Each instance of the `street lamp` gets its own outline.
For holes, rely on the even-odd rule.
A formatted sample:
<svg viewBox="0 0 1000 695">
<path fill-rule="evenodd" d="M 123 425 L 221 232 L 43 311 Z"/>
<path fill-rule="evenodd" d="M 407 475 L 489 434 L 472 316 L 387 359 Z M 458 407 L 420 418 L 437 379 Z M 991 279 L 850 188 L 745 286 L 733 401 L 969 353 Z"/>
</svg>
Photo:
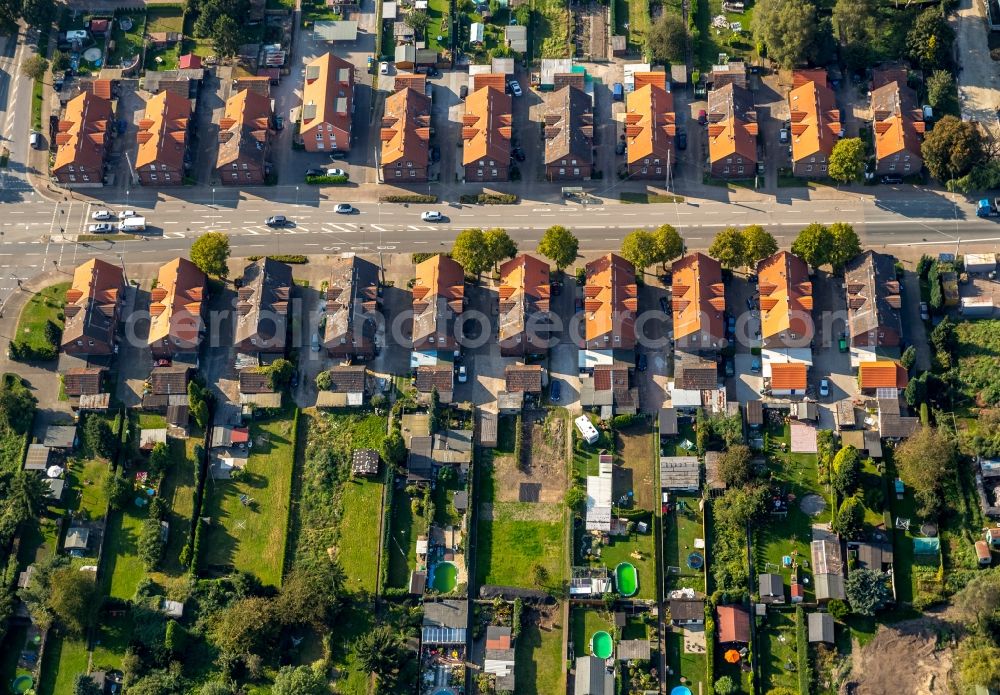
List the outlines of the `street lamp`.
<svg viewBox="0 0 1000 695">
<path fill-rule="evenodd" d="M 212 202 L 212 206 L 215 207 L 215 197 L 216 189 L 214 186 L 212 189 L 212 196 L 213 194 Z"/>
<path fill-rule="evenodd" d="M 295 203 L 297 207 L 299 203 L 299 186 L 297 186 L 295 187 L 296 193 L 296 201 Z"/>
</svg>

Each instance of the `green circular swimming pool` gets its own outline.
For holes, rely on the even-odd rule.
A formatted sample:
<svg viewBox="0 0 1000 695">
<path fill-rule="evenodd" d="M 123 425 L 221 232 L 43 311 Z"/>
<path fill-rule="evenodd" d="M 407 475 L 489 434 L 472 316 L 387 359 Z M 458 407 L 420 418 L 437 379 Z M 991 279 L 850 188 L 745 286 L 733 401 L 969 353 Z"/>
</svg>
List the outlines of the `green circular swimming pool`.
<svg viewBox="0 0 1000 695">
<path fill-rule="evenodd" d="M 637 569 L 630 563 L 624 562 L 618 564 L 615 569 L 616 584 L 618 591 L 622 596 L 627 597 L 633 596 L 638 591 L 638 578 Z"/>
<path fill-rule="evenodd" d="M 441 562 L 434 566 L 433 574 L 432 588 L 441 593 L 450 593 L 456 588 L 458 571 L 456 566 L 449 562 Z"/>
<path fill-rule="evenodd" d="M 607 659 L 611 657 L 613 652 L 613 638 L 607 631 L 599 631 L 594 633 L 591 639 L 591 651 L 593 655 L 601 659 Z"/>
</svg>

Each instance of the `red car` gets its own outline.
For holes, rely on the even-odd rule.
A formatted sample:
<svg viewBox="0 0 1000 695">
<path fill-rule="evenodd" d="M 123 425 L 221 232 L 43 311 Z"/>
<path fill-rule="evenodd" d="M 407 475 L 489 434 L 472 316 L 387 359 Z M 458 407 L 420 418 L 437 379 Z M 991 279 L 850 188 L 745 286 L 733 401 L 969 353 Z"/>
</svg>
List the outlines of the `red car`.
<svg viewBox="0 0 1000 695">
<path fill-rule="evenodd" d="M 707 114 L 706 110 L 702 109 L 703 110 L 699 110 L 697 118 L 699 125 L 707 125 Z"/>
</svg>

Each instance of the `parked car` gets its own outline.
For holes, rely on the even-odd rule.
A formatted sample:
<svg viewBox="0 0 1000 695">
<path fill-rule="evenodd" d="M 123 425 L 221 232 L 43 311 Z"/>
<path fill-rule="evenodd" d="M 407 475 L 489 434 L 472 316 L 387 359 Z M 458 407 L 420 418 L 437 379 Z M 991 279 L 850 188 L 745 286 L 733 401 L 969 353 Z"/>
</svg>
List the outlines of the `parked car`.
<svg viewBox="0 0 1000 695">
<path fill-rule="evenodd" d="M 612 92 L 613 100 L 618 101 L 624 101 L 624 87 L 622 83 L 614 83 L 613 85 Z"/>
<path fill-rule="evenodd" d="M 697 118 L 697 122 L 701 125 L 706 125 L 708 121 L 706 109 L 701 109 L 698 113 Z"/>
<path fill-rule="evenodd" d="M 790 140 L 790 135 L 788 129 L 782 128 L 779 132 L 779 143 L 783 145 L 788 144 Z"/>
<path fill-rule="evenodd" d="M 465 100 L 468 95 L 469 90 L 467 85 L 461 85 L 460 88 L 459 95 L 461 100 Z"/>
<path fill-rule="evenodd" d="M 139 216 L 137 211 L 130 209 L 126 209 L 119 214 L 119 218 L 123 219 L 127 219 L 133 217 Z"/>
<path fill-rule="evenodd" d="M 626 152 L 626 145 L 625 141 L 619 141 L 616 145 L 616 155 L 624 155 Z"/>
<path fill-rule="evenodd" d="M 114 227 L 109 223 L 96 223 L 88 225 L 88 232 L 94 234 L 110 233 Z"/>
<path fill-rule="evenodd" d="M 754 311 L 755 309 L 753 298 L 749 297 L 746 300 L 746 304 L 748 311 Z"/>
<path fill-rule="evenodd" d="M 336 204 L 335 211 L 338 214 L 352 214 L 356 211 L 351 204 L 345 203 Z"/>
<path fill-rule="evenodd" d="M 661 296 L 659 299 L 659 303 L 661 311 L 666 314 L 666 313 L 670 313 L 670 306 L 666 296 Z"/>
<path fill-rule="evenodd" d="M 929 312 L 929 305 L 925 302 L 920 302 L 920 316 L 922 320 L 926 321 L 930 319 Z"/>
<path fill-rule="evenodd" d="M 291 223 L 286 216 L 282 215 L 276 215 L 267 218 L 265 222 L 266 225 L 273 228 L 279 228 L 287 226 Z"/>
<path fill-rule="evenodd" d="M 760 371 L 760 359 L 757 357 L 753 357 L 751 364 L 751 371 L 756 373 Z"/>
<path fill-rule="evenodd" d="M 336 176 L 349 176 L 345 170 L 338 168 L 327 168 L 325 174 L 327 176 L 333 177 Z"/>
<path fill-rule="evenodd" d="M 305 177 L 311 177 L 326 176 L 326 169 L 316 167 L 312 167 L 307 169 L 305 173 Z"/>
<path fill-rule="evenodd" d="M 648 364 L 647 354 L 643 353 L 638 356 L 637 363 L 637 367 L 638 371 L 642 372 L 646 371 Z"/>
<path fill-rule="evenodd" d="M 676 140 L 677 150 L 686 150 L 687 144 L 687 138 L 686 131 L 682 129 L 677 130 Z"/>
<path fill-rule="evenodd" d="M 92 212 L 91 216 L 92 220 L 99 221 L 104 221 L 111 220 L 115 219 L 115 215 L 112 211 L 105 209 L 100 209 Z"/>
<path fill-rule="evenodd" d="M 457 371 L 458 375 L 458 383 L 466 383 L 468 380 L 468 374 L 467 367 L 464 365 L 459 366 Z"/>
<path fill-rule="evenodd" d="M 430 152 L 431 161 L 436 162 L 440 161 L 441 155 L 441 151 L 439 146 L 435 145 L 435 146 L 431 147 Z"/>
<path fill-rule="evenodd" d="M 559 402 L 561 397 L 561 382 L 553 380 L 550 385 L 550 391 L 549 398 L 551 402 Z"/>
<path fill-rule="evenodd" d="M 275 126 L 275 130 L 282 131 L 284 127 L 284 121 L 282 116 L 275 116 L 274 121 Z"/>
<path fill-rule="evenodd" d="M 523 149 L 518 147 L 512 149 L 512 155 L 515 160 L 521 162 L 525 161 L 525 155 Z"/>
<path fill-rule="evenodd" d="M 437 211 L 424 211 L 421 215 L 421 220 L 427 222 L 437 222 L 443 220 L 443 216 L 441 212 Z"/>
<path fill-rule="evenodd" d="M 551 282 L 551 292 L 553 296 L 560 296 L 562 292 L 562 286 L 563 288 L 562 282 Z"/>
<path fill-rule="evenodd" d="M 884 184 L 897 185 L 903 183 L 903 177 L 898 174 L 889 174 L 881 176 L 881 182 Z"/>
<path fill-rule="evenodd" d="M 40 149 L 42 145 L 42 141 L 40 133 L 36 131 L 32 131 L 29 138 L 29 142 L 30 146 L 34 149 Z"/>
<path fill-rule="evenodd" d="M 734 337 L 736 328 L 736 321 L 735 317 L 731 315 L 727 315 L 726 324 L 726 331 L 727 337 Z"/>
<path fill-rule="evenodd" d="M 734 376 L 735 372 L 735 366 L 733 360 L 727 360 L 725 364 L 725 373 L 726 377 L 730 377 Z"/>
<path fill-rule="evenodd" d="M 820 381 L 819 393 L 821 397 L 825 397 L 829 396 L 830 392 L 830 387 L 829 380 L 823 377 Z"/>
<path fill-rule="evenodd" d="M 380 74 L 385 75 L 389 74 L 389 63 L 385 61 L 379 62 L 379 70 Z"/>
<path fill-rule="evenodd" d="M 313 333 L 311 339 L 311 350 L 314 352 L 319 352 L 321 348 L 321 342 L 318 333 Z"/>
<path fill-rule="evenodd" d="M 845 353 L 848 352 L 848 342 L 846 333 L 842 333 L 838 340 L 838 348 L 841 353 Z"/>
<path fill-rule="evenodd" d="M 522 97 L 523 93 L 518 81 L 515 80 L 510 82 L 510 85 L 512 93 L 515 97 Z"/>
</svg>

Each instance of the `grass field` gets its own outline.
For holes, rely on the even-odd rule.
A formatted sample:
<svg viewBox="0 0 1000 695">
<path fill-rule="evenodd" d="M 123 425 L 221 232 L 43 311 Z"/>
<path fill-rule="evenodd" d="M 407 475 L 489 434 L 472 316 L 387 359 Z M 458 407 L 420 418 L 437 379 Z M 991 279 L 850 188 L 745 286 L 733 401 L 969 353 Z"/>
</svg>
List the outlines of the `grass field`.
<svg viewBox="0 0 1000 695">
<path fill-rule="evenodd" d="M 231 568 L 251 572 L 265 584 L 280 586 L 284 564 L 294 451 L 293 430 L 294 413 L 286 410 L 281 416 L 270 420 L 255 422 L 251 425 L 252 450 L 246 468 L 236 480 L 207 481 L 204 515 L 212 519 L 202 540 L 203 567 L 223 572 Z M 241 502 L 240 495 L 247 495 L 253 501 L 246 505 Z"/>
<path fill-rule="evenodd" d="M 61 316 L 70 282 L 65 282 L 52 285 L 43 289 L 32 296 L 22 311 L 18 321 L 15 340 L 26 344 L 34 348 L 47 348 L 49 344 L 45 337 L 45 327 L 48 321 L 52 321 L 61 331 L 65 322 Z"/>
<path fill-rule="evenodd" d="M 120 13 L 116 15 L 116 19 L 127 17 L 132 20 L 132 28 L 127 32 L 122 29 L 119 20 L 114 23 L 113 40 L 115 45 L 114 49 L 108 56 L 108 66 L 120 66 L 123 59 L 139 55 L 142 51 L 146 28 L 145 12 L 137 11 L 138 12 Z M 150 31 L 165 31 L 162 29 L 154 29 Z M 178 28 L 171 31 L 180 31 Z"/>
<path fill-rule="evenodd" d="M 959 392 L 972 403 L 993 404 L 1000 402 L 1000 389 L 997 385 L 996 375 L 1000 369 L 1000 320 L 984 320 L 982 321 L 963 321 L 956 324 L 955 330 L 959 345 L 957 352 Z"/>
<path fill-rule="evenodd" d="M 376 590 L 378 580 L 377 571 L 381 509 L 384 483 L 368 480 L 345 481 L 342 496 L 343 511 L 337 556 L 346 574 L 346 587 L 354 591 L 362 590 L 371 593 Z"/>
<path fill-rule="evenodd" d="M 490 519 L 480 516 L 477 552 L 477 576 L 479 584 L 498 584 L 536 588 L 533 576 L 533 567 L 537 564 L 545 568 L 553 584 L 561 583 L 561 578 L 567 574 L 565 565 L 563 511 L 554 505 L 544 505 L 554 507 L 551 521 L 523 520 L 524 515 L 537 513 L 539 504 L 523 503 L 494 503 Z"/>
<path fill-rule="evenodd" d="M 638 599 L 655 599 L 657 594 L 656 584 L 657 580 L 655 554 L 655 541 L 652 531 L 642 534 L 634 533 L 629 537 L 612 537 L 610 543 L 601 547 L 601 558 L 599 563 L 592 563 L 606 566 L 612 574 L 616 566 L 622 562 L 628 562 L 637 568 L 639 579 L 639 591 L 632 597 Z M 632 552 L 638 552 L 641 556 L 641 560 L 633 556 Z"/>
<path fill-rule="evenodd" d="M 664 540 L 663 549 L 663 567 L 679 567 L 681 572 L 672 572 L 667 577 L 667 590 L 684 587 L 693 588 L 704 592 L 704 572 L 690 569 L 687 565 L 687 560 L 690 553 L 695 550 L 695 538 L 705 538 L 701 515 L 698 506 L 698 497 L 691 495 L 679 495 L 674 498 L 675 509 L 663 517 Z"/>
<path fill-rule="evenodd" d="M 570 16 L 565 3 L 560 0 L 534 0 L 532 5 L 535 12 L 531 27 L 531 40 L 534 52 L 538 58 L 564 58 L 570 56 Z"/>
<path fill-rule="evenodd" d="M 668 689 L 682 685 L 680 678 L 686 679 L 685 683 L 695 692 L 702 691 L 706 677 L 706 654 L 685 652 L 683 648 L 683 634 L 675 628 L 667 631 L 665 637 L 667 662 L 673 670 L 673 674 L 666 674 L 666 680 Z"/>
<path fill-rule="evenodd" d="M 614 637 L 616 633 L 612 618 L 606 611 L 591 607 L 573 607 L 571 614 L 571 632 L 570 636 L 573 646 L 573 652 L 576 657 L 590 655 L 590 639 L 596 631 L 605 631 Z"/>
<path fill-rule="evenodd" d="M 73 691 L 73 683 L 77 674 L 87 673 L 88 657 L 85 641 L 61 637 L 53 633 L 47 642 L 37 690 L 38 695 L 70 695 Z"/>
<path fill-rule="evenodd" d="M 84 513 L 89 519 L 101 519 L 107 510 L 108 499 L 104 489 L 105 481 L 111 476 L 111 470 L 107 461 L 99 459 L 80 460 L 74 459 L 69 464 L 66 475 L 67 486 L 66 501 L 67 510 Z"/>
<path fill-rule="evenodd" d="M 759 643 L 761 647 L 760 666 L 765 691 L 781 687 L 789 688 L 794 691 L 798 691 L 798 677 L 794 667 L 797 663 L 796 634 L 795 615 L 791 612 L 781 612 L 773 610 L 768 611 L 766 620 L 758 629 L 760 636 Z M 789 662 L 793 667 L 789 669 Z"/>
<path fill-rule="evenodd" d="M 403 490 L 397 490 L 394 495 L 392 512 L 390 517 L 391 531 L 386 551 L 388 564 L 388 587 L 404 588 L 408 586 L 409 573 L 416 568 L 416 543 L 418 536 L 427 534 L 428 524 L 425 516 L 413 514 L 409 496 Z"/>
<path fill-rule="evenodd" d="M 541 630 L 537 623 L 532 621 L 524 624 L 515 644 L 515 681 L 518 692 L 527 695 L 548 695 L 565 692 L 565 677 L 562 660 L 562 631 L 558 629 Z M 562 615 L 562 608 L 557 608 L 558 615 Z"/>
</svg>

